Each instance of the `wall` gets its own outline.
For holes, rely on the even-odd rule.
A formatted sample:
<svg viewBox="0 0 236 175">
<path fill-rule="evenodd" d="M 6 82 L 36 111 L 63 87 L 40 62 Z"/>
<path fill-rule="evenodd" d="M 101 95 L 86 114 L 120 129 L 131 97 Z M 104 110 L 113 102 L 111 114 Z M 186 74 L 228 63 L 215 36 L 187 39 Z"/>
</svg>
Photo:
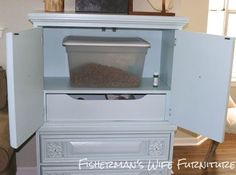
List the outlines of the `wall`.
<svg viewBox="0 0 236 175">
<path fill-rule="evenodd" d="M 231 84 L 230 93 L 230 94 L 234 101 L 236 102 L 236 86 L 235 82 L 232 86 Z"/>
<path fill-rule="evenodd" d="M 30 23 L 27 19 L 27 13 L 33 10 L 37 9 L 41 9 L 43 8 L 43 4 L 44 3 L 40 2 L 44 0 L 33 0 L 35 1 L 29 0 L 6 0 L 8 1 L 1 0 L 0 3 L 0 27 L 6 28 L 5 31 L 13 31 L 13 32 L 31 28 L 31 24 Z M 1 39 L 0 46 L 0 65 L 3 65 L 5 68 L 6 63 L 5 58 L 5 36 Z"/>
<path fill-rule="evenodd" d="M 185 29 L 187 31 L 198 32 L 202 32 L 206 33 L 207 29 L 208 8 L 208 0 L 181 0 L 177 13 L 178 16 L 187 16 L 189 19 L 189 23 Z"/>
<path fill-rule="evenodd" d="M 0 28 L 5 28 L 5 32 L 19 32 L 19 31 L 28 29 L 32 28 L 32 24 L 30 23 L 28 19 L 27 14 L 33 11 L 39 10 L 43 10 L 44 6 L 43 0 L 0 0 Z M 0 65 L 3 65 L 3 67 L 6 67 L 5 52 L 5 37 L 3 34 L 3 38 L 0 39 Z M 65 9 L 69 11 L 74 9 L 74 0 L 65 0 Z"/>
<path fill-rule="evenodd" d="M 43 0 L 0 0 L 0 28 L 5 27 L 7 31 L 12 31 L 14 32 L 22 30 L 32 28 L 31 23 L 27 19 L 27 14 L 35 10 L 43 10 Z M 208 0 L 177 0 L 176 13 L 179 16 L 186 16 L 190 18 L 190 23 L 185 29 L 186 31 L 206 32 L 207 18 L 208 4 Z M 27 167 L 36 166 L 35 138 L 33 137 L 22 149 L 18 150 L 17 155 L 17 163 L 19 167 Z M 5 56 L 5 36 L 0 41 L 0 65 L 6 65 Z M 74 0 L 66 0 L 66 10 L 70 10 L 74 9 Z M 142 0 L 142 5 L 138 8 L 143 8 L 150 9 L 150 6 Z M 200 8 L 201 12 L 198 12 Z"/>
<path fill-rule="evenodd" d="M 175 6 L 174 10 L 176 14 L 176 16 L 185 16 L 189 18 L 189 23 L 185 28 L 184 30 L 188 31 L 197 32 L 206 32 L 207 28 L 208 7 L 208 0 L 174 0 Z M 134 0 L 134 2 L 133 6 L 135 11 L 154 11 L 153 9 L 147 1 L 139 0 Z"/>
</svg>

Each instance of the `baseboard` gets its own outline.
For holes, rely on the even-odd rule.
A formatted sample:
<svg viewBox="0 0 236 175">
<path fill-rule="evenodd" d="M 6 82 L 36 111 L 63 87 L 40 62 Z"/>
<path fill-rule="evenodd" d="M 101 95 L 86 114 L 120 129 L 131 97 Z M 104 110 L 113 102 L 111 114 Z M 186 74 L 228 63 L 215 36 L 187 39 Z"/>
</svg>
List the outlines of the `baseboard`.
<svg viewBox="0 0 236 175">
<path fill-rule="evenodd" d="M 17 175 L 37 175 L 37 168 L 35 167 L 17 167 Z"/>
<path fill-rule="evenodd" d="M 200 145 L 207 140 L 207 138 L 203 136 L 199 135 L 198 137 L 182 137 L 182 138 L 180 137 L 176 138 L 175 136 L 174 145 L 175 146 L 198 146 Z"/>
</svg>

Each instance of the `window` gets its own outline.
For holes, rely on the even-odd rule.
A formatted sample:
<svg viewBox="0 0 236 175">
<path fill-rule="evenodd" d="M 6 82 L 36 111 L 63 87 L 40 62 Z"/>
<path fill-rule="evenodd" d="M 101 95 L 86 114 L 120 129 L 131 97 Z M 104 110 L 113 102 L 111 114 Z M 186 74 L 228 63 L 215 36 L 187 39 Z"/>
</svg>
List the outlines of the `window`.
<svg viewBox="0 0 236 175">
<path fill-rule="evenodd" d="M 209 5 L 208 24 L 207 33 L 212 34 L 228 36 L 232 37 L 236 37 L 236 0 L 209 0 Z M 236 82 L 236 44 L 235 46 L 234 59 L 233 63 L 232 80 L 232 81 Z"/>
</svg>

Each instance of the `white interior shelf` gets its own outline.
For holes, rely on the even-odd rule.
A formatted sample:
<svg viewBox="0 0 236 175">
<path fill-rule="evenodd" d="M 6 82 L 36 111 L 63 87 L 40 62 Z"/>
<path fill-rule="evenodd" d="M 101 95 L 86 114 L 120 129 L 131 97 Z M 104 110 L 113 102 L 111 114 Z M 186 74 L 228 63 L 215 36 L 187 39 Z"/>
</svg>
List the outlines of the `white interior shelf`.
<svg viewBox="0 0 236 175">
<path fill-rule="evenodd" d="M 46 77 L 48 78 L 44 78 L 44 92 L 47 93 L 73 93 L 92 94 L 150 94 L 161 93 L 165 93 L 169 92 L 170 89 L 164 82 L 160 81 L 158 87 L 154 87 L 152 86 L 153 82 L 153 78 L 142 78 L 141 84 L 140 87 L 134 88 L 84 88 L 72 87 L 70 84 L 70 79 L 66 77 Z"/>
</svg>

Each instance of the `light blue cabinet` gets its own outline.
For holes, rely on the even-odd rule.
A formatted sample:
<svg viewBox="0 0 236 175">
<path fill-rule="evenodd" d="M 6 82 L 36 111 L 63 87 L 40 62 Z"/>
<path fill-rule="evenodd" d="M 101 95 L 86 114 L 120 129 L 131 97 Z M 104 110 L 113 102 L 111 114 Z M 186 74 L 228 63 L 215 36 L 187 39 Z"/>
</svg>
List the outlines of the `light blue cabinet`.
<svg viewBox="0 0 236 175">
<path fill-rule="evenodd" d="M 232 63 L 234 39 L 197 33 L 183 32 L 182 27 L 187 23 L 187 19 L 182 17 L 135 16 L 121 15 L 94 15 L 67 13 L 32 13 L 28 15 L 35 28 L 31 30 L 21 32 L 16 34 L 12 33 L 7 33 L 7 64 L 10 126 L 11 142 L 12 147 L 17 148 L 33 134 L 37 132 L 38 173 L 45 175 L 58 174 L 62 175 L 101 173 L 123 174 L 127 172 L 118 168 L 106 171 L 97 169 L 92 171 L 78 169 L 78 161 L 86 157 L 92 160 L 115 161 L 131 161 L 142 160 L 146 167 L 148 160 L 172 161 L 174 132 L 177 125 L 218 141 L 223 141 L 226 110 Z M 137 88 L 111 89 L 100 89 L 72 88 L 69 83 L 69 73 L 67 56 L 65 49 L 62 45 L 63 38 L 69 35 L 115 37 L 140 37 L 152 44 L 146 56 L 141 86 Z M 109 101 L 99 98 L 105 94 L 135 94 L 139 99 Z M 160 72 L 160 82 L 157 88 L 152 86 L 154 72 Z M 158 173 L 169 174 L 168 168 L 158 169 Z M 136 170 L 132 173 L 137 174 L 148 173 L 148 170 Z M 86 96 L 89 100 L 82 101 L 77 99 L 81 96 Z"/>
</svg>

